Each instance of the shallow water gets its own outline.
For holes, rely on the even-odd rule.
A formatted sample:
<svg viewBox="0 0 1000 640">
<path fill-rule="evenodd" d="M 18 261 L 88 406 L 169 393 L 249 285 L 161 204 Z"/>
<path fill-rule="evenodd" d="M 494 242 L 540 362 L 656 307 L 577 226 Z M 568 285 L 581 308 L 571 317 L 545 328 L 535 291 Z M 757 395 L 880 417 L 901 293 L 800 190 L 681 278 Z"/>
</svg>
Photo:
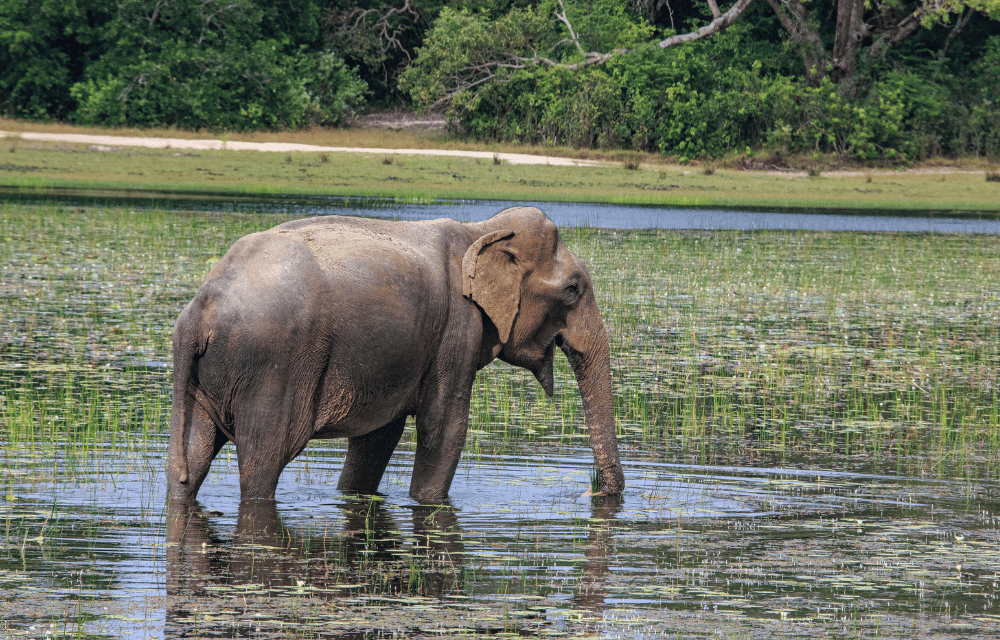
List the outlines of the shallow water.
<svg viewBox="0 0 1000 640">
<path fill-rule="evenodd" d="M 191 511 L 166 506 L 163 473 L 170 391 L 169 342 L 172 322 L 204 273 L 233 239 L 278 217 L 47 208 L 5 211 L 0 253 L 0 637 L 164 638 L 189 637 L 423 638 L 438 635 L 631 638 L 1000 637 L 1000 490 L 994 441 L 973 428 L 997 419 L 997 352 L 992 328 L 1000 293 L 982 286 L 982 274 L 998 272 L 997 247 L 989 238 L 956 237 L 928 252 L 956 264 L 935 270 L 936 286 L 890 276 L 862 302 L 812 277 L 834 272 L 841 278 L 887 246 L 881 239 L 802 234 L 579 234 L 572 236 L 605 286 L 602 302 L 611 332 L 627 489 L 621 500 L 586 498 L 592 465 L 570 372 L 559 363 L 556 397 L 545 401 L 529 373 L 496 365 L 481 372 L 469 440 L 446 507 L 420 506 L 407 497 L 414 446 L 406 434 L 375 499 L 341 495 L 336 489 L 344 442 L 317 441 L 283 473 L 273 508 L 239 504 L 235 454 L 226 446 Z M 790 256 L 801 254 L 812 270 L 778 283 L 756 275 L 729 291 L 711 303 L 709 286 L 683 281 L 675 250 L 714 274 L 728 267 L 714 253 L 739 244 L 736 274 L 799 269 Z M 917 254 L 929 238 L 890 237 L 903 258 L 891 269 L 926 271 Z M 764 384 L 783 361 L 802 363 L 786 381 Z M 944 372 L 946 386 L 935 386 L 931 368 Z"/>
<path fill-rule="evenodd" d="M 255 196 L 154 193 L 142 193 L 127 191 L 21 190 L 0 188 L 0 199 L 21 204 L 56 204 L 62 206 L 96 206 L 241 213 L 282 213 L 294 217 L 337 214 L 381 217 L 408 220 L 431 219 L 445 217 L 463 221 L 481 221 L 510 206 L 534 206 L 542 209 L 558 226 L 583 226 L 626 229 L 760 229 L 961 233 L 1000 233 L 1000 212 L 915 210 L 788 209 L 758 208 L 668 207 L 577 203 L 481 201 L 448 202 L 428 204 L 402 204 L 378 200 L 322 196 Z"/>
<path fill-rule="evenodd" d="M 455 479 L 450 507 L 419 506 L 406 497 L 412 453 L 404 450 L 395 457 L 378 500 L 342 496 L 334 488 L 343 451 L 333 443 L 316 443 L 282 475 L 277 506 L 240 507 L 235 462 L 223 451 L 200 495 L 200 509 L 178 515 L 163 507 L 163 442 L 108 457 L 99 450 L 73 463 L 36 452 L 20 452 L 19 474 L 8 479 L 0 521 L 13 528 L 0 558 L 5 634 L 38 637 L 52 624 L 56 633 L 119 637 L 269 637 L 293 627 L 307 637 L 348 637 L 365 632 L 411 636 L 438 631 L 594 634 L 605 637 L 711 637 L 715 628 L 740 637 L 794 636 L 814 624 L 835 632 L 879 629 L 879 637 L 923 637 L 925 632 L 960 631 L 963 637 L 994 637 L 1000 626 L 996 595 L 1000 558 L 996 512 L 1000 490 L 997 482 L 881 476 L 800 469 L 691 466 L 643 461 L 626 463 L 627 491 L 621 500 L 581 498 L 589 483 L 590 452 L 561 446 L 551 454 L 466 456 Z"/>
</svg>

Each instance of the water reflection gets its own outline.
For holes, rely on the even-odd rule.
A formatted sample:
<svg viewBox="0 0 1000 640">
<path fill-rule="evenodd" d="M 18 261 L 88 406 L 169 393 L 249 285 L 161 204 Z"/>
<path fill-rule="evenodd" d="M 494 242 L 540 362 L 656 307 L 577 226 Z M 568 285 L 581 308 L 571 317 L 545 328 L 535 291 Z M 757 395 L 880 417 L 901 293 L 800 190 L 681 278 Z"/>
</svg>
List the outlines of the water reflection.
<svg viewBox="0 0 1000 640">
<path fill-rule="evenodd" d="M 355 594 L 358 589 L 379 594 L 408 594 L 439 598 L 459 591 L 461 574 L 458 569 L 463 553 L 462 534 L 453 508 L 414 505 L 407 535 L 380 499 L 361 499 L 336 505 L 343 514 L 342 525 L 335 531 L 287 526 L 279 515 L 274 501 L 241 501 L 231 540 L 215 532 L 211 512 L 206 513 L 200 504 L 174 503 L 168 508 L 166 534 L 167 544 L 167 595 L 203 595 L 249 585 L 268 593 L 286 594 L 291 590 L 306 590 L 313 596 L 330 597 Z"/>
<path fill-rule="evenodd" d="M 578 590 L 572 601 L 576 608 L 585 609 L 596 614 L 603 614 L 609 594 L 607 581 L 609 573 L 609 558 L 613 557 L 615 552 L 614 534 L 617 517 L 622 512 L 623 502 L 622 496 L 605 496 L 593 499 L 593 511 L 588 527 L 588 539 L 585 552 L 585 559 L 582 570 Z"/>
<path fill-rule="evenodd" d="M 294 626 L 305 638 L 424 637 L 431 631 L 469 634 L 622 633 L 642 619 L 652 635 L 688 619 L 693 637 L 717 627 L 739 636 L 748 620 L 814 622 L 831 629 L 842 619 L 873 629 L 884 611 L 906 624 L 926 618 L 945 625 L 956 614 L 989 618 L 978 637 L 993 637 L 1000 628 L 995 577 L 1000 569 L 997 483 L 864 475 L 825 471 L 631 463 L 625 498 L 581 499 L 574 478 L 587 479 L 584 448 L 558 465 L 500 455 L 488 461 L 465 460 L 456 477 L 457 507 L 415 506 L 406 497 L 408 475 L 392 473 L 384 497 L 342 497 L 333 488 L 339 456 L 311 455 L 288 471 L 278 494 L 296 502 L 238 504 L 237 470 L 223 465 L 208 482 L 202 504 L 171 504 L 161 519 L 163 472 L 134 477 L 135 459 L 58 465 L 73 480 L 32 472 L 13 479 L 11 499 L 0 501 L 0 517 L 10 521 L 6 551 L 0 546 L 0 585 L 15 604 L 42 600 L 54 611 L 44 620 L 59 622 L 81 607 L 96 621 L 88 628 L 115 629 L 118 637 L 141 637 L 133 611 L 148 610 L 142 631 L 170 637 L 274 637 Z M 26 630 L 34 621 L 0 601 L 0 618 Z M 152 488 L 149 505 L 136 509 L 136 496 Z M 162 449 L 151 465 L 162 470 Z M 4 463 L 22 465 L 8 454 Z"/>
<path fill-rule="evenodd" d="M 340 525 L 332 530 L 324 524 L 291 525 L 279 513 L 275 502 L 241 502 L 232 536 L 222 534 L 216 521 L 223 514 L 206 510 L 198 503 L 174 503 L 168 507 L 166 519 L 166 593 L 170 597 L 164 626 L 167 637 L 210 637 L 251 635 L 249 626 L 263 622 L 274 627 L 299 622 L 300 615 L 288 609 L 287 597 L 338 603 L 346 607 L 378 603 L 413 604 L 421 598 L 425 607 L 447 607 L 450 599 L 462 600 L 476 591 L 477 573 L 483 570 L 482 553 L 468 553 L 458 511 L 450 506 L 409 505 L 410 518 L 401 518 L 387 507 L 383 499 L 370 497 L 347 500 L 336 505 L 331 518 Z M 573 590 L 572 607 L 601 616 L 607 608 L 611 562 L 616 547 L 614 537 L 623 503 L 619 496 L 593 499 L 581 563 L 575 571 L 577 585 Z M 547 622 L 540 613 L 521 612 L 520 628 Z M 226 630 L 213 629 L 212 618 L 217 613 L 229 614 L 230 622 Z M 482 631 L 497 632 L 497 623 L 485 619 L 470 623 Z M 233 613 L 240 621 L 247 629 L 232 628 Z M 513 541 L 499 539 L 488 547 L 506 546 Z M 509 589 L 523 577 L 511 574 Z M 322 633 L 320 637 L 343 638 L 353 636 Z M 498 593 L 492 585 L 485 593 Z"/>
</svg>

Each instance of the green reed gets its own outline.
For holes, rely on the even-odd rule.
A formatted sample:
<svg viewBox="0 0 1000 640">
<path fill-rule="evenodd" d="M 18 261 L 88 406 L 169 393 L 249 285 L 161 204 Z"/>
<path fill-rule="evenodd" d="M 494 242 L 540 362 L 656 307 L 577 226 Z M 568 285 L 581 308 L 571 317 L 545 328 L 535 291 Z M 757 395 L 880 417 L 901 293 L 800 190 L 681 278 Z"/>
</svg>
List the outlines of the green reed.
<svg viewBox="0 0 1000 640">
<path fill-rule="evenodd" d="M 758 452 L 880 454 L 892 447 L 914 453 L 993 456 L 1000 428 L 996 417 L 997 307 L 1000 296 L 993 282 L 1000 264 L 992 236 L 870 233 L 756 232 L 647 232 L 592 232 L 579 241 L 567 232 L 568 242 L 590 263 L 611 335 L 622 431 L 652 444 L 692 455 L 702 445 L 727 457 Z"/>
<path fill-rule="evenodd" d="M 992 236 L 875 233 L 620 231 L 565 230 L 566 241 L 589 263 L 610 335 L 620 436 L 637 454 L 706 461 L 840 456 L 857 461 L 892 459 L 924 472 L 941 472 L 969 463 L 995 465 L 1000 425 L 996 387 L 998 290 L 993 283 L 1000 262 Z M 537 388 L 525 383 L 522 403 L 530 408 L 503 422 L 502 432 L 530 438 L 529 426 L 546 412 L 567 417 L 558 433 L 584 433 L 571 372 L 559 369 L 556 399 L 545 401 Z M 473 422 L 498 424 L 494 412 L 512 400 L 498 396 L 499 377 L 512 375 L 509 367 L 481 373 Z"/>
<path fill-rule="evenodd" d="M 27 472 L 27 477 L 43 479 L 57 473 L 71 477 L 79 469 L 117 474 L 119 465 L 92 465 L 94 460 L 120 461 L 127 454 L 140 461 L 150 442 L 163 440 L 169 415 L 170 337 L 174 318 L 207 269 L 238 236 L 274 223 L 254 216 L 235 218 L 236 225 L 226 225 L 221 217 L 156 212 L 0 205 L 0 325 L 0 424 L 0 465 Z"/>
<path fill-rule="evenodd" d="M 808 460 L 833 456 L 852 466 L 882 460 L 908 472 L 945 473 L 975 463 L 984 474 L 995 468 L 1000 435 L 1000 402 L 997 385 L 1000 254 L 993 236 L 782 231 L 615 231 L 583 227 L 563 230 L 566 241 L 590 266 L 610 338 L 619 433 L 628 456 L 700 461 Z M 97 440 L 131 448 L 165 436 L 169 412 L 170 340 L 173 322 L 210 267 L 238 237 L 284 221 L 282 214 L 212 214 L 0 205 L 0 317 L 5 328 L 0 340 L 0 438 L 23 447 L 61 446 L 83 452 Z M 528 372 L 497 363 L 481 371 L 473 392 L 469 450 L 483 455 L 517 442 L 587 443 L 582 410 L 572 371 L 557 352 L 556 395 L 549 400 Z"/>
</svg>

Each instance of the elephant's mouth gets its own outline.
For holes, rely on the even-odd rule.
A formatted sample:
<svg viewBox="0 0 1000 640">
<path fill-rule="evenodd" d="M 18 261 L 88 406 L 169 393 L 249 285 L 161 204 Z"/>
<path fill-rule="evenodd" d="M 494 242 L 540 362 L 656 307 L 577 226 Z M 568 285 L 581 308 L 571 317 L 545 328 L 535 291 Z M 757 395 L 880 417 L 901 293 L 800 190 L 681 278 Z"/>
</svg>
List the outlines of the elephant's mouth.
<svg viewBox="0 0 1000 640">
<path fill-rule="evenodd" d="M 529 342 L 530 346 L 526 345 L 519 349 L 511 349 L 509 344 L 507 350 L 502 350 L 499 356 L 504 362 L 527 369 L 533 374 L 549 398 L 554 394 L 554 353 L 556 345 L 569 355 L 569 345 L 561 334 L 557 333 L 554 335 L 544 336 L 540 334 L 536 334 L 533 340 Z"/>
<path fill-rule="evenodd" d="M 557 335 L 555 339 L 549 343 L 545 350 L 543 358 L 538 369 L 532 368 L 532 372 L 549 398 L 554 394 L 554 373 L 553 369 L 554 351 L 554 347 L 557 342 L 561 342 L 561 337 Z"/>
</svg>

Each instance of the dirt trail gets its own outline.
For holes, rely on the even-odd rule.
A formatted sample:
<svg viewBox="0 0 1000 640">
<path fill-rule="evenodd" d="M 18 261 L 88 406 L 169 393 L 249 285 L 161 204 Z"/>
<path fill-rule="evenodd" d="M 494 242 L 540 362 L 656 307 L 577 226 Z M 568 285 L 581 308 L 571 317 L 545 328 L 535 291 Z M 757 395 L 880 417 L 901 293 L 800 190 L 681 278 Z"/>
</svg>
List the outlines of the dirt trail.
<svg viewBox="0 0 1000 640">
<path fill-rule="evenodd" d="M 262 143 L 235 141 L 171 138 L 135 137 L 54 133 L 16 132 L 0 131 L 0 137 L 17 137 L 23 140 L 93 145 L 102 150 L 110 150 L 116 147 L 136 147 L 196 150 L 227 150 L 232 151 L 361 153 L 375 155 L 415 155 L 468 157 L 494 160 L 495 155 L 499 161 L 512 164 L 567 166 L 601 166 L 603 162 L 524 154 L 432 149 L 396 149 L 341 147 L 272 142 Z"/>
</svg>

